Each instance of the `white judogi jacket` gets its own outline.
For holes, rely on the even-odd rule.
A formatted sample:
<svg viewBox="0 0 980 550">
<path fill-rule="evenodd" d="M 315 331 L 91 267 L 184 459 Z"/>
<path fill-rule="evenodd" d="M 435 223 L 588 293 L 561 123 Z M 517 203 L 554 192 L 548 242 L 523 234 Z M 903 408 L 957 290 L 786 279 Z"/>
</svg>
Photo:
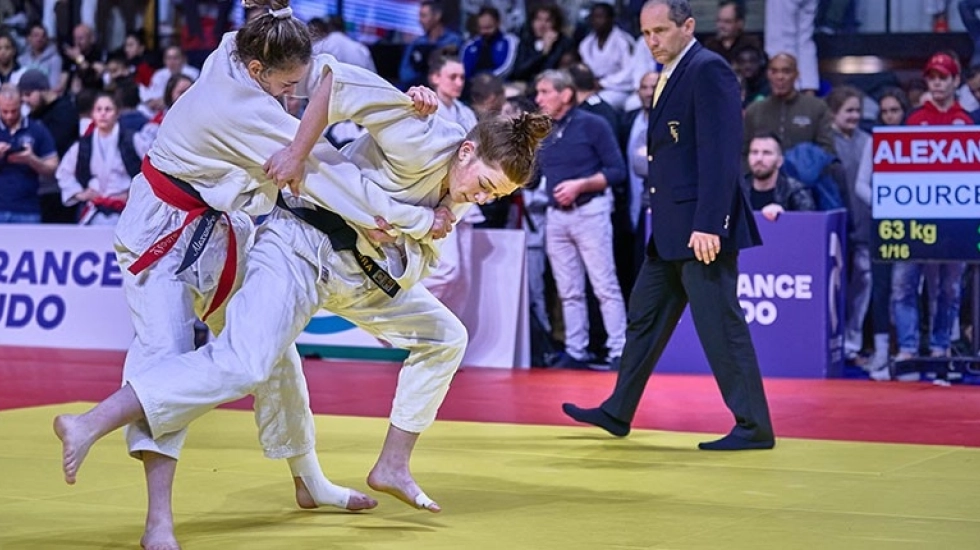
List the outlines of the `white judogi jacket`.
<svg viewBox="0 0 980 550">
<path fill-rule="evenodd" d="M 199 81 L 184 94 L 168 112 L 148 156 L 158 170 L 190 183 L 210 206 L 218 210 L 256 216 L 269 213 L 274 206 L 278 189 L 264 174 L 263 165 L 267 159 L 293 141 L 300 121 L 287 114 L 278 100 L 265 92 L 235 59 L 235 32 L 224 35 L 220 45 L 204 64 Z M 389 192 L 370 180 L 363 178 L 359 170 L 324 139 L 315 146 L 312 160 L 307 163 L 306 193 L 312 201 L 343 215 L 352 224 L 370 228 L 376 227 L 374 216 L 381 216 L 391 225 L 412 238 L 424 238 L 432 227 L 433 211 L 394 200 Z M 140 252 L 147 249 L 162 233 L 162 226 L 147 219 L 147 223 L 119 225 L 116 239 L 129 250 Z M 152 215 L 155 205 L 147 204 L 147 215 Z M 182 131 L 189 126 L 195 128 L 193 132 Z M 403 94 L 402 101 L 412 104 Z"/>
<path fill-rule="evenodd" d="M 433 208 L 445 199 L 442 184 L 448 173 L 450 162 L 467 134 L 462 127 L 440 116 L 419 117 L 408 97 L 375 74 L 355 66 L 341 63 L 332 56 L 325 54 L 316 57 L 309 81 L 301 85 L 296 94 L 315 89 L 328 70 L 333 72 L 333 90 L 330 101 L 329 120 L 333 122 L 350 119 L 364 127 L 368 133 L 343 148 L 343 154 L 357 166 L 365 178 L 374 182 L 396 202 Z M 410 235 L 413 239 L 399 239 L 404 257 L 403 270 L 393 263 L 394 257 L 388 252 L 390 274 L 404 287 L 410 286 L 426 276 L 439 257 L 439 242 Z M 458 219 L 462 219 L 471 204 L 451 204 L 451 208 Z M 363 237 L 359 242 L 359 249 L 365 254 L 379 255 Z M 349 210 L 330 208 L 349 220 Z"/>
</svg>

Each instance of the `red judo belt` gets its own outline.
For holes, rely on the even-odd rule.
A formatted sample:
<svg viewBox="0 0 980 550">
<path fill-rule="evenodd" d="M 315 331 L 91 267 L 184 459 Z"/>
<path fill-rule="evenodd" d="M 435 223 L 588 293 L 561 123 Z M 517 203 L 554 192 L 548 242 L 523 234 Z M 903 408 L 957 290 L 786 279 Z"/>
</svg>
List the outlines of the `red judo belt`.
<svg viewBox="0 0 980 550">
<path fill-rule="evenodd" d="M 177 273 L 180 273 L 195 263 L 203 252 L 219 219 L 224 217 L 228 226 L 228 241 L 227 252 L 213 300 L 202 318 L 206 320 L 229 297 L 236 278 L 237 262 L 237 242 L 229 215 L 210 207 L 190 184 L 161 172 L 152 165 L 148 157 L 144 157 L 141 169 L 153 192 L 162 202 L 187 213 L 181 226 L 158 240 L 129 267 L 129 271 L 135 275 L 152 265 L 171 250 L 187 226 L 196 220 L 200 219 Z"/>
</svg>

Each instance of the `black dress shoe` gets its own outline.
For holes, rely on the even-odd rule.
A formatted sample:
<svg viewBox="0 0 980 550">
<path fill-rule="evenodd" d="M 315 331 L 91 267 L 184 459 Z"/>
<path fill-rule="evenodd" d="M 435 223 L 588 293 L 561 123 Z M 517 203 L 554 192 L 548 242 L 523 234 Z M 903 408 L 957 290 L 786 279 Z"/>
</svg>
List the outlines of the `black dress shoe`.
<svg viewBox="0 0 980 550">
<path fill-rule="evenodd" d="M 578 422 L 589 424 L 602 428 L 612 435 L 619 437 L 624 437 L 630 433 L 630 425 L 609 415 L 600 408 L 586 409 L 580 408 L 570 403 L 564 403 L 561 408 L 565 414 Z"/>
<path fill-rule="evenodd" d="M 729 434 L 722 438 L 714 441 L 699 443 L 698 447 L 702 450 L 719 451 L 761 450 L 773 449 L 775 443 L 774 439 L 758 441 L 753 441 L 738 437 L 731 434 Z"/>
</svg>

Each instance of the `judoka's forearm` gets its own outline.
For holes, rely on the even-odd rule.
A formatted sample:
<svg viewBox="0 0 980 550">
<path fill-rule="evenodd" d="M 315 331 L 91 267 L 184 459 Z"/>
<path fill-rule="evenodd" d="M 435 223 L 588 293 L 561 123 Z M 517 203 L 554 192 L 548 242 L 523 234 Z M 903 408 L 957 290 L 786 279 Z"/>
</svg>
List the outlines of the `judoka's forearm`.
<svg viewBox="0 0 980 550">
<path fill-rule="evenodd" d="M 303 115 L 296 135 L 293 142 L 292 146 L 300 156 L 308 156 L 319 139 L 323 136 L 329 121 L 330 102 L 333 85 L 333 71 L 326 65 L 324 69 L 325 73 L 313 94 Z"/>
</svg>

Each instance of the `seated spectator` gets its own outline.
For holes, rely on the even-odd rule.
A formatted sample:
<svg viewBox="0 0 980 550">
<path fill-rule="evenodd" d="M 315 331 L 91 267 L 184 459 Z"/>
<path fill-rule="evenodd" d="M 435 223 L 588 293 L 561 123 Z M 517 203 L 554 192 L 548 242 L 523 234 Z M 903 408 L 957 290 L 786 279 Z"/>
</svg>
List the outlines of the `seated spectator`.
<svg viewBox="0 0 980 550">
<path fill-rule="evenodd" d="M 335 15 L 330 17 L 325 21 L 314 17 L 308 24 L 312 27 L 318 25 L 315 21 L 322 21 L 322 35 L 313 43 L 313 55 L 324 53 L 332 55 L 342 62 L 361 67 L 372 72 L 377 72 L 370 51 L 367 46 L 347 36 L 345 30 L 345 23 L 341 16 Z"/>
<path fill-rule="evenodd" d="M 183 74 L 193 80 L 197 79 L 199 75 L 199 70 L 187 64 L 186 57 L 179 46 L 169 46 L 164 52 L 164 67 L 156 71 L 152 77 L 150 85 L 142 97 L 142 101 L 154 111 L 159 111 L 164 108 L 164 94 L 166 85 L 172 76 L 176 74 Z"/>
<path fill-rule="evenodd" d="M 512 34 L 503 32 L 500 27 L 500 13 L 494 6 L 482 6 L 477 15 L 478 35 L 463 45 L 461 57 L 468 79 L 483 73 L 489 73 L 502 79 L 508 78 L 515 64 L 519 40 Z"/>
<path fill-rule="evenodd" d="M 17 47 L 15 42 L 9 34 L 3 33 L 0 36 L 0 84 L 17 84 L 21 75 L 25 70 L 20 65 L 17 58 Z"/>
<path fill-rule="evenodd" d="M 562 55 L 567 51 L 574 49 L 574 45 L 569 37 L 562 32 L 564 25 L 564 17 L 560 7 L 552 3 L 548 3 L 536 7 L 531 14 L 530 33 L 521 38 L 519 46 L 514 70 L 511 75 L 511 79 L 526 82 L 532 82 L 537 75 L 548 69 L 557 69 Z"/>
<path fill-rule="evenodd" d="M 129 73 L 137 84 L 144 88 L 148 87 L 155 72 L 155 68 L 148 58 L 146 42 L 144 35 L 142 31 L 128 31 L 123 44 L 123 52 Z"/>
<path fill-rule="evenodd" d="M 781 171 L 784 161 L 782 146 L 779 138 L 775 133 L 768 132 L 755 135 L 750 141 L 748 157 L 749 173 L 742 179 L 742 187 L 748 198 L 753 210 L 760 211 L 767 220 L 776 221 L 781 213 L 788 211 L 812 211 L 816 209 L 814 199 L 810 190 L 801 182 L 788 176 Z"/>
<path fill-rule="evenodd" d="M 118 113 L 117 117 L 120 128 L 126 132 L 134 134 L 140 131 L 145 124 L 149 121 L 148 117 L 138 109 L 140 105 L 140 93 L 138 84 L 132 80 L 133 79 L 128 77 L 121 80 L 117 81 L 113 94 L 115 102 L 118 108 Z"/>
<path fill-rule="evenodd" d="M 628 97 L 634 90 L 632 59 L 634 40 L 627 32 L 615 26 L 615 10 L 611 4 L 601 2 L 593 5 L 590 12 L 589 21 L 592 30 L 582 41 L 578 50 L 583 62 L 590 68 L 599 82 L 601 90 L 599 94 L 603 99 L 618 110 L 622 110 Z"/>
<path fill-rule="evenodd" d="M 102 93 L 97 96 L 91 113 L 96 129 L 90 134 L 82 137 L 68 152 L 57 168 L 56 176 L 62 193 L 62 199 L 65 205 L 83 204 L 79 220 L 80 225 L 115 225 L 128 199 L 131 180 L 140 170 L 140 161 L 133 144 L 133 134 L 122 129 L 118 123 L 119 110 L 112 96 Z"/>
<path fill-rule="evenodd" d="M 488 116 L 494 116 L 498 115 L 503 107 L 506 98 L 503 81 L 500 78 L 487 73 L 476 76 L 470 79 L 470 104 L 476 114 L 478 119 Z"/>
<path fill-rule="evenodd" d="M 52 89 L 63 91 L 60 87 L 62 72 L 62 58 L 56 46 L 50 42 L 48 32 L 41 23 L 34 23 L 29 26 L 26 42 L 26 47 L 18 59 L 19 65 L 25 69 L 36 68 L 48 76 Z"/>
<path fill-rule="evenodd" d="M 771 96 L 748 106 L 745 113 L 745 131 L 744 152 L 748 154 L 748 148 L 751 137 L 763 132 L 773 132 L 779 137 L 784 151 L 788 151 L 801 143 L 814 143 L 832 155 L 835 154 L 833 138 L 831 130 L 831 116 L 826 104 L 817 98 L 798 92 L 794 86 L 798 75 L 795 57 L 782 52 L 771 59 L 768 66 L 767 75 L 771 89 Z"/>
<path fill-rule="evenodd" d="M 767 98 L 771 92 L 769 82 L 767 78 L 767 71 L 765 54 L 763 50 L 749 45 L 738 48 L 734 55 L 732 62 L 733 68 L 738 76 L 743 89 L 743 108 L 746 108 L 753 103 Z"/>
<path fill-rule="evenodd" d="M 457 33 L 446 28 L 442 20 L 443 10 L 441 3 L 433 0 L 422 0 L 419 9 L 419 22 L 424 33 L 408 45 L 404 53 L 399 69 L 399 79 L 401 88 L 406 89 L 413 86 L 426 84 L 429 72 L 428 65 L 429 57 L 437 50 L 453 49 L 458 52 L 462 46 L 462 37 Z"/>
<path fill-rule="evenodd" d="M 53 139 L 47 129 L 41 124 L 23 115 L 20 91 L 15 86 L 5 84 L 0 87 L 0 223 L 41 223 L 41 214 L 39 196 L 39 177 L 53 175 L 58 163 L 58 157 Z"/>
<path fill-rule="evenodd" d="M 75 104 L 72 99 L 51 89 L 50 81 L 45 74 L 35 68 L 24 72 L 17 85 L 23 102 L 30 110 L 30 119 L 41 121 L 51 134 L 58 158 L 63 158 L 67 151 L 79 138 L 79 117 Z M 77 222 L 77 208 L 63 206 L 58 185 L 53 173 L 39 177 L 42 223 L 56 223 L 73 224 Z"/>
<path fill-rule="evenodd" d="M 720 0 L 717 14 L 715 35 L 705 41 L 704 46 L 708 49 L 720 55 L 733 65 L 738 52 L 746 48 L 762 51 L 762 44 L 758 37 L 745 34 L 744 30 L 745 18 L 745 5 L 743 0 Z"/>
<path fill-rule="evenodd" d="M 72 30 L 72 44 L 63 46 L 63 52 L 67 63 L 63 70 L 62 80 L 60 88 L 75 95 L 83 89 L 102 89 L 102 75 L 104 71 L 107 54 L 97 43 L 94 29 L 86 24 L 79 24 Z"/>
</svg>

